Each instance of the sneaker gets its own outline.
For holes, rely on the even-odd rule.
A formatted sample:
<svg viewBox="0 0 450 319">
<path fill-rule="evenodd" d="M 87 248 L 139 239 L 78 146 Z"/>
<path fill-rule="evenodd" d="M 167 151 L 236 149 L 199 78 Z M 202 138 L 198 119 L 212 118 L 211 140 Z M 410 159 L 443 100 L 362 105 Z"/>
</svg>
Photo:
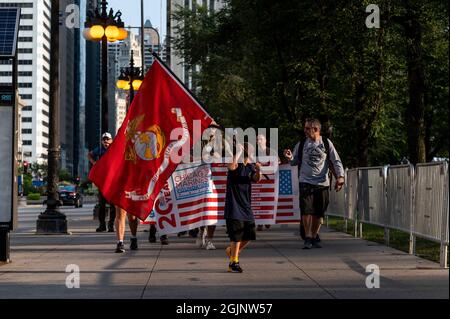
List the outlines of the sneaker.
<svg viewBox="0 0 450 319">
<path fill-rule="evenodd" d="M 320 241 L 321 243 L 321 237 L 320 239 L 319 234 L 317 234 L 316 237 L 315 241 L 319 243 Z"/>
<path fill-rule="evenodd" d="M 306 238 L 306 240 L 305 240 L 303 249 L 311 249 L 312 247 L 312 240 L 310 238 Z"/>
<path fill-rule="evenodd" d="M 187 232 L 185 231 L 181 232 L 180 231 L 177 235 L 177 237 L 181 237 L 187 234 Z"/>
<path fill-rule="evenodd" d="M 228 257 L 230 258 L 231 256 L 231 247 L 227 247 L 225 251 Z"/>
<path fill-rule="evenodd" d="M 119 242 L 118 244 L 117 242 L 117 246 L 115 252 L 116 253 L 124 253 L 125 251 L 124 245 L 123 242 Z"/>
<path fill-rule="evenodd" d="M 313 240 L 312 247 L 313 248 L 322 248 L 322 247 L 318 242 L 314 241 Z"/>
<path fill-rule="evenodd" d="M 206 228 L 205 230 L 201 231 L 203 230 L 200 231 L 200 235 L 196 240 L 196 245 L 200 248 L 205 248 L 206 246 L 206 234 L 207 236 Z"/>
<path fill-rule="evenodd" d="M 96 230 L 96 232 L 102 232 L 106 231 L 106 226 L 104 225 L 100 225 Z"/>
<path fill-rule="evenodd" d="M 138 248 L 138 243 L 137 238 L 131 238 L 130 249 L 131 250 L 137 250 Z"/>
<path fill-rule="evenodd" d="M 114 227 L 108 227 L 108 232 L 111 232 L 109 233 L 114 232 L 115 232 Z"/>
<path fill-rule="evenodd" d="M 265 225 L 266 230 L 267 229 L 270 229 L 271 225 L 269 224 L 270 225 Z"/>
<path fill-rule="evenodd" d="M 169 242 L 167 236 L 161 236 L 160 239 L 161 245 L 169 245 Z"/>
<path fill-rule="evenodd" d="M 263 225 L 258 225 L 257 227 L 257 231 L 262 231 L 263 229 Z"/>
<path fill-rule="evenodd" d="M 233 263 L 229 263 L 228 272 L 241 273 L 243 272 L 243 269 L 240 267 L 239 262 L 231 262 Z"/>
<path fill-rule="evenodd" d="M 210 239 L 209 241 L 208 239 L 206 246 L 206 250 L 216 250 L 216 248 Z"/>
<path fill-rule="evenodd" d="M 150 243 L 155 243 L 156 241 L 156 236 L 153 235 L 153 237 L 150 233 L 148 240 Z"/>
</svg>

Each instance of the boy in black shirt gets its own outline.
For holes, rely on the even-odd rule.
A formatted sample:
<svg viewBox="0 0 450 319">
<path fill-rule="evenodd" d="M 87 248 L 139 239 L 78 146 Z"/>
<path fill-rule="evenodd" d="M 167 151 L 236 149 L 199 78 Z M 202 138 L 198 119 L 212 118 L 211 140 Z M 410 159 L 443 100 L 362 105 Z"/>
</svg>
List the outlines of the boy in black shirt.
<svg viewBox="0 0 450 319">
<path fill-rule="evenodd" d="M 247 142 L 243 145 L 237 145 L 237 152 L 233 158 L 233 162 L 228 164 L 227 187 L 224 216 L 226 220 L 227 231 L 231 244 L 226 251 L 230 259 L 228 271 L 241 273 L 243 271 L 239 264 L 239 253 L 250 241 L 256 239 L 254 217 L 251 208 L 251 183 L 261 181 L 260 166 L 259 162 L 255 164 L 251 163 L 253 150 Z M 244 154 L 243 162 L 238 162 L 241 158 Z"/>
</svg>

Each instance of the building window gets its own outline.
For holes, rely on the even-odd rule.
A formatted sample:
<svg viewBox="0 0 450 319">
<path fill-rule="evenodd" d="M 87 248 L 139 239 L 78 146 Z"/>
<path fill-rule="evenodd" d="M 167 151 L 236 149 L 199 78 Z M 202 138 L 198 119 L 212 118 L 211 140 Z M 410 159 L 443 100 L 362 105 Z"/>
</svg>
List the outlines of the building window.
<svg viewBox="0 0 450 319">
<path fill-rule="evenodd" d="M 48 148 L 48 144 L 44 143 L 42 143 L 42 147 L 44 148 Z"/>
<path fill-rule="evenodd" d="M 30 77 L 34 74 L 33 73 L 32 71 L 19 71 L 18 74 L 18 76 L 26 77 Z"/>
<path fill-rule="evenodd" d="M 32 129 L 22 129 L 22 134 L 32 134 Z"/>
<path fill-rule="evenodd" d="M 32 95 L 30 94 L 22 94 L 20 95 L 21 99 L 26 100 L 30 100 L 32 99 Z"/>
<path fill-rule="evenodd" d="M 43 110 L 42 111 L 43 115 L 46 115 L 44 116 L 49 117 L 49 113 L 47 111 Z"/>
<path fill-rule="evenodd" d="M 25 25 L 27 26 L 19 26 L 19 30 L 26 31 L 31 31 L 33 30 L 33 26 L 29 25 Z"/>
<path fill-rule="evenodd" d="M 32 111 L 32 106 L 31 105 L 27 105 L 27 106 L 22 107 L 22 111 Z"/>
<path fill-rule="evenodd" d="M 19 60 L 18 63 L 20 65 L 32 65 L 32 60 Z"/>
<path fill-rule="evenodd" d="M 33 8 L 33 3 L 0 3 L 0 7 L 4 8 L 5 7 L 12 7 L 29 8 Z"/>
<path fill-rule="evenodd" d="M 32 141 L 30 140 L 23 140 L 22 144 L 25 146 L 29 146 L 32 145 Z"/>
<path fill-rule="evenodd" d="M 43 77 L 43 81 L 47 84 L 50 85 L 50 82 L 47 78 Z"/>
<path fill-rule="evenodd" d="M 7 77 L 12 76 L 12 72 L 0 72 L 0 76 L 3 77 Z"/>
<path fill-rule="evenodd" d="M 43 137 L 49 138 L 49 134 L 45 132 L 42 133 Z"/>
<path fill-rule="evenodd" d="M 21 88 L 32 88 L 32 83 L 18 83 L 18 87 Z"/>
<path fill-rule="evenodd" d="M 31 48 L 19 48 L 18 51 L 18 53 L 26 54 L 30 54 L 33 53 L 33 49 Z"/>
<path fill-rule="evenodd" d="M 23 155 L 24 153 L 24 157 L 32 157 L 32 152 L 24 152 Z"/>
<path fill-rule="evenodd" d="M 42 101 L 45 105 L 50 106 L 49 101 L 48 101 L 45 99 L 42 100 Z"/>
<path fill-rule="evenodd" d="M 33 19 L 33 14 L 21 14 L 20 19 L 23 20 L 29 19 Z"/>
<path fill-rule="evenodd" d="M 22 122 L 24 123 L 28 123 L 32 122 L 32 118 L 30 117 L 22 117 Z"/>
<path fill-rule="evenodd" d="M 42 91 L 49 96 L 50 96 L 50 92 L 47 90 L 43 88 Z"/>
<path fill-rule="evenodd" d="M 18 37 L 18 41 L 21 42 L 32 42 L 33 40 L 33 38 L 31 37 Z"/>
<path fill-rule="evenodd" d="M 42 120 L 42 125 L 46 127 L 49 127 L 49 124 L 47 122 L 43 121 Z"/>
</svg>

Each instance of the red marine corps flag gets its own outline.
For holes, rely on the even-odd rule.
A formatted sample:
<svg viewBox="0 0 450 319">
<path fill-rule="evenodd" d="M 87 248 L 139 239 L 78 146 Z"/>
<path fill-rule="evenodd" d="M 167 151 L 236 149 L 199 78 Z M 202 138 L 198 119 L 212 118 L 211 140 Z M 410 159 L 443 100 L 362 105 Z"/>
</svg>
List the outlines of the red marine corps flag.
<svg viewBox="0 0 450 319">
<path fill-rule="evenodd" d="M 97 186 L 107 201 L 112 203 L 143 220 L 151 213 L 154 203 L 166 181 L 174 171 L 179 163 L 173 160 L 173 154 L 179 154 L 181 148 L 185 149 L 194 145 L 212 121 L 212 119 L 202 107 L 163 63 L 157 57 L 145 78 L 138 93 L 134 99 L 125 119 L 114 141 L 105 154 L 93 167 L 89 175 L 90 180 Z M 193 134 L 194 121 L 200 124 L 201 132 Z M 179 129 L 174 137 L 170 137 L 174 129 Z"/>
</svg>

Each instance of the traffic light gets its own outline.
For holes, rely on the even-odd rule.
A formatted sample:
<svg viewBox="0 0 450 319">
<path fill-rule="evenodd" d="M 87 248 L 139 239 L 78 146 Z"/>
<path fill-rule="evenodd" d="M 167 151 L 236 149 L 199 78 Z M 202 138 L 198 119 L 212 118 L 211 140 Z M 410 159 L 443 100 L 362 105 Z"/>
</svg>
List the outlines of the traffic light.
<svg viewBox="0 0 450 319">
<path fill-rule="evenodd" d="M 25 162 L 24 160 L 23 165 L 24 174 L 27 174 L 28 172 L 28 168 L 29 164 L 26 160 Z"/>
</svg>

